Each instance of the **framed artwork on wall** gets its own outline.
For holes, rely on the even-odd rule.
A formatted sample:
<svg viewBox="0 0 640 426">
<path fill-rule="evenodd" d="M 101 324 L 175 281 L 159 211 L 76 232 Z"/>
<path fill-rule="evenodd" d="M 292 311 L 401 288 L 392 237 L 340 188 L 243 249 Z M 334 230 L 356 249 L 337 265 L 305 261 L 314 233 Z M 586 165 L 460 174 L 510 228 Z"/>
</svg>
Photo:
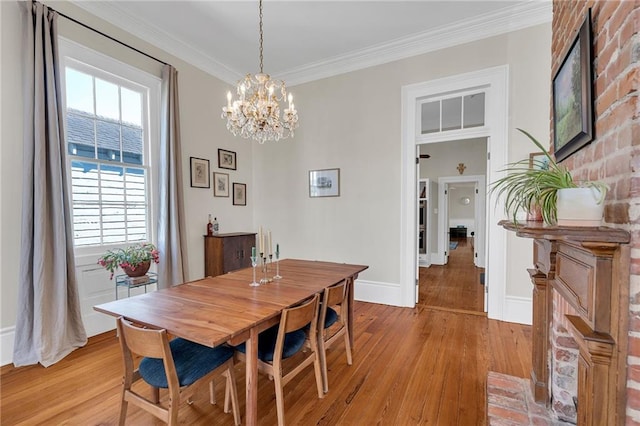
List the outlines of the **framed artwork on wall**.
<svg viewBox="0 0 640 426">
<path fill-rule="evenodd" d="M 542 152 L 529 153 L 529 168 L 539 170 L 547 170 L 549 167 L 549 160 L 546 155 Z"/>
<path fill-rule="evenodd" d="M 233 205 L 246 206 L 246 184 L 233 182 Z"/>
<path fill-rule="evenodd" d="M 569 48 L 558 70 L 553 78 L 553 114 L 554 136 L 554 150 L 556 161 L 561 161 L 591 142 L 593 138 L 592 60 L 591 12 L 588 8 L 586 16 L 575 38 Z"/>
<path fill-rule="evenodd" d="M 340 168 L 331 169 L 313 170 L 309 171 L 309 197 L 329 197 L 340 196 Z"/>
<path fill-rule="evenodd" d="M 229 197 L 229 175 L 225 173 L 214 172 L 213 175 L 214 186 L 213 189 L 215 197 Z"/>
<path fill-rule="evenodd" d="M 190 165 L 191 187 L 204 188 L 210 188 L 209 173 L 209 160 L 195 157 L 190 157 Z"/>
<path fill-rule="evenodd" d="M 220 149 L 218 149 L 218 167 L 224 169 L 237 170 L 236 156 L 236 152 Z"/>
</svg>

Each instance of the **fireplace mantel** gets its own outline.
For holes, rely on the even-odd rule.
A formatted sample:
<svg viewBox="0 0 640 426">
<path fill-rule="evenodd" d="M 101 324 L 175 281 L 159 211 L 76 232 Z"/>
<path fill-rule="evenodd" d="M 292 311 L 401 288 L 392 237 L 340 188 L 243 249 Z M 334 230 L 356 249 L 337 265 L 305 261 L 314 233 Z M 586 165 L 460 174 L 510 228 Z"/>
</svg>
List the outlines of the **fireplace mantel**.
<svg viewBox="0 0 640 426">
<path fill-rule="evenodd" d="M 553 316 L 552 290 L 561 295 L 578 314 L 566 315 L 571 333 L 579 348 L 578 370 L 577 425 L 610 425 L 623 424 L 625 405 L 629 267 L 629 233 L 625 230 L 606 227 L 565 227 L 545 225 L 541 222 L 522 222 L 502 221 L 498 224 L 522 237 L 534 239 L 534 267 L 528 270 L 533 284 L 532 361 L 531 385 L 536 402 L 550 405 L 550 327 Z"/>
</svg>

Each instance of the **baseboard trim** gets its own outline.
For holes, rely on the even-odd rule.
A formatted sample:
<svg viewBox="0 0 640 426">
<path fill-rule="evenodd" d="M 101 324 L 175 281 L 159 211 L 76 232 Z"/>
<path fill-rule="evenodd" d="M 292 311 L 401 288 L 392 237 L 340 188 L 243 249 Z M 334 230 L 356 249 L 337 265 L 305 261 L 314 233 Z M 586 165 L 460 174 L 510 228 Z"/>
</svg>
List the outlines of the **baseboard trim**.
<svg viewBox="0 0 640 426">
<path fill-rule="evenodd" d="M 357 279 L 355 285 L 354 296 L 355 300 L 401 307 L 404 306 L 402 302 L 402 290 L 399 284 L 363 280 Z"/>
<path fill-rule="evenodd" d="M 7 328 L 0 329 L 0 365 L 2 366 L 13 363 L 13 352 L 15 336 L 15 326 L 5 327 Z"/>
<path fill-rule="evenodd" d="M 532 299 L 530 298 L 511 296 L 505 296 L 505 313 L 503 321 L 517 323 L 527 325 L 532 325 Z"/>
</svg>

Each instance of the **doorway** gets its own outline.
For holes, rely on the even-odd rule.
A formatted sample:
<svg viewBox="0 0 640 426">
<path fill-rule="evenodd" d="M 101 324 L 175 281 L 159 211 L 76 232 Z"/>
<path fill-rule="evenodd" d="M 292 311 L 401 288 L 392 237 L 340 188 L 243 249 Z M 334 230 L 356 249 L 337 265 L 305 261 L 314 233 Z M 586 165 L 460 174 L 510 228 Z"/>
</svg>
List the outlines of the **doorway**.
<svg viewBox="0 0 640 426">
<path fill-rule="evenodd" d="M 424 143 L 449 141 L 473 138 L 487 138 L 486 182 L 497 180 L 500 175 L 500 168 L 506 161 L 506 143 L 508 110 L 507 106 L 508 92 L 508 66 L 501 66 L 402 87 L 402 159 L 403 163 L 401 181 L 402 188 L 401 201 L 401 282 L 402 302 L 404 306 L 416 306 L 416 288 L 418 281 L 416 248 L 417 222 L 416 213 L 417 209 L 416 184 L 417 180 L 416 153 L 416 145 Z M 498 225 L 498 217 L 496 211 L 488 206 L 496 204 L 494 196 L 490 194 L 486 198 L 485 213 L 486 237 L 484 243 L 484 253 L 492 253 L 486 260 L 485 285 L 487 292 L 487 311 L 490 318 L 503 320 L 506 279 L 506 231 Z M 482 93 L 485 100 L 484 121 L 475 127 L 453 129 L 445 128 L 440 119 L 440 129 L 430 134 L 425 134 L 423 123 L 425 109 L 429 110 L 431 100 L 445 97 L 450 98 L 452 94 L 459 94 L 463 98 L 477 93 Z M 444 102 L 440 103 L 440 112 L 444 107 Z"/>
</svg>

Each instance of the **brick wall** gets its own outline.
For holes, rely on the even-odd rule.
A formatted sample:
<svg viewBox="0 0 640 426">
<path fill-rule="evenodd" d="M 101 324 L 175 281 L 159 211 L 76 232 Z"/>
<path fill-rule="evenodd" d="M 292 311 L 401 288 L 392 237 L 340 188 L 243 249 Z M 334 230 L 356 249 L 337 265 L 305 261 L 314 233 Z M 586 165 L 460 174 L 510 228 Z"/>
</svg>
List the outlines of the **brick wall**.
<svg viewBox="0 0 640 426">
<path fill-rule="evenodd" d="M 550 389 L 552 399 L 551 408 L 554 417 L 565 422 L 577 423 L 577 412 L 574 398 L 577 398 L 577 375 L 579 351 L 577 343 L 569 331 L 569 325 L 565 315 L 578 315 L 574 308 L 557 292 L 552 290 L 552 296 L 553 314 L 550 335 L 551 344 Z"/>
<path fill-rule="evenodd" d="M 640 0 L 614 1 L 593 1 L 553 0 L 552 75 L 556 72 L 586 13 L 587 8 L 592 7 L 594 102 L 595 133 L 593 142 L 563 161 L 577 179 L 603 180 L 612 188 L 606 198 L 605 219 L 608 225 L 628 229 L 632 234 L 629 291 L 630 295 L 629 334 L 627 381 L 626 424 L 640 426 L 640 127 L 638 94 L 640 77 Z"/>
</svg>

